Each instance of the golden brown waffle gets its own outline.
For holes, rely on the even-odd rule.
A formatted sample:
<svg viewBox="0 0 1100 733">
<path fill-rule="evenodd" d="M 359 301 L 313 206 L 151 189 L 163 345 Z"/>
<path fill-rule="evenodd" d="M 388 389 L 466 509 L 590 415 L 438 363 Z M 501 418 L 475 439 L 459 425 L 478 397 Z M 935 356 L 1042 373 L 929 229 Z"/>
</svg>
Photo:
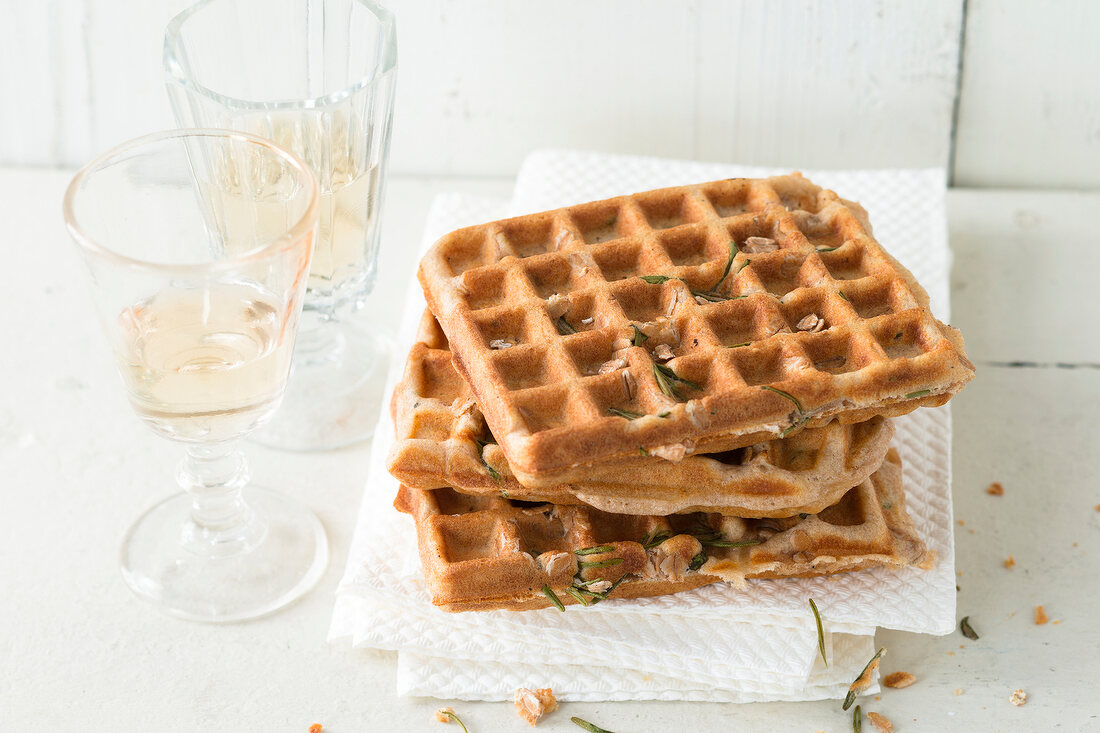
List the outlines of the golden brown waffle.
<svg viewBox="0 0 1100 733">
<path fill-rule="evenodd" d="M 712 514 L 660 516 L 609 514 L 589 507 L 519 503 L 496 496 L 473 496 L 448 489 L 422 490 L 402 486 L 394 505 L 415 519 L 422 567 L 433 603 L 448 611 L 503 609 L 526 610 L 546 607 L 559 600 L 562 604 L 597 602 L 603 598 L 632 598 L 673 593 L 724 580 L 739 583 L 746 579 L 823 575 L 881 565 L 902 566 L 921 562 L 926 552 L 904 507 L 899 456 L 891 449 L 882 467 L 835 505 L 813 515 L 783 519 L 741 519 Z"/>
<path fill-rule="evenodd" d="M 819 426 L 835 418 L 850 423 L 942 404 L 974 376 L 959 333 L 931 317 L 926 292 L 872 237 L 862 209 L 796 174 L 768 179 L 735 179 L 647 192 L 461 229 L 441 238 L 421 261 L 419 276 L 429 303 L 449 338 L 457 367 L 470 384 L 518 479 L 529 486 L 559 483 L 558 471 L 654 450 L 667 455 L 728 450 L 772 439 L 799 428 Z"/>
<path fill-rule="evenodd" d="M 598 465 L 565 477 L 570 483 L 531 489 L 519 483 L 487 427 L 468 385 L 453 367 L 445 336 L 430 312 L 425 312 L 401 382 L 396 388 L 392 401 L 397 437 L 387 463 L 391 473 L 409 487 L 424 489 L 451 487 L 464 493 L 501 494 L 512 499 L 568 504 L 582 503 L 614 513 L 663 515 L 699 511 L 751 517 L 783 517 L 816 512 L 837 502 L 849 488 L 865 480 L 882 463 L 894 431 L 892 423 L 880 416 L 851 426 L 832 423 L 764 444 L 718 454 L 696 454 L 675 463 L 658 458 L 641 456 Z"/>
</svg>

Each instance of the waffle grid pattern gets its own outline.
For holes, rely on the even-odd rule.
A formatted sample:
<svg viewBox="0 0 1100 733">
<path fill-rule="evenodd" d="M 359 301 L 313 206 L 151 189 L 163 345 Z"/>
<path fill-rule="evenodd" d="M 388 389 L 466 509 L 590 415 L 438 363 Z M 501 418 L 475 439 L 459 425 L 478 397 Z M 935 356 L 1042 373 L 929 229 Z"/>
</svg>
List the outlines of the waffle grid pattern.
<svg viewBox="0 0 1100 733">
<path fill-rule="evenodd" d="M 471 384 L 488 421 L 521 481 L 544 484 L 565 469 L 678 442 L 688 451 L 730 449 L 775 437 L 791 427 L 819 425 L 836 416 L 848 422 L 942 404 L 973 375 L 957 333 L 932 318 L 924 291 L 871 237 L 861 209 L 795 175 L 759 180 L 739 179 L 654 191 L 458 230 L 440 240 L 422 261 L 420 275 L 430 305 L 450 338 L 457 366 Z M 664 365 L 682 380 L 663 390 L 654 364 Z M 798 330 L 808 315 L 824 321 L 821 331 Z M 645 415 L 630 421 L 611 411 Z M 668 277 L 662 282 L 647 282 L 642 276 Z M 733 243 L 738 248 L 725 277 Z"/>
<path fill-rule="evenodd" d="M 453 367 L 446 337 L 429 311 L 424 313 L 400 383 L 394 388 L 393 411 L 397 438 L 386 464 L 392 475 L 412 488 L 429 489 L 452 487 L 463 493 L 503 494 L 509 498 L 567 504 L 584 503 L 606 511 L 630 514 L 665 514 L 698 511 L 756 517 L 781 517 L 820 510 L 836 502 L 848 489 L 864 480 L 881 464 L 894 431 L 892 423 L 881 417 L 853 425 L 830 424 L 761 445 L 720 454 L 699 454 L 675 463 L 650 456 L 624 459 L 567 477 L 571 483 L 531 490 L 517 481 L 477 407 L 470 388 Z"/>
<path fill-rule="evenodd" d="M 607 585 L 625 579 L 613 592 L 616 599 L 665 595 L 724 580 L 743 584 L 745 579 L 822 575 L 880 565 L 904 566 L 921 560 L 925 547 L 917 537 L 903 503 L 900 457 L 892 450 L 881 468 L 832 506 L 815 515 L 753 520 L 710 514 L 656 516 L 611 514 L 587 507 L 516 502 L 497 496 L 473 496 L 446 489 L 428 491 L 401 487 L 395 506 L 415 518 L 422 564 L 433 602 L 446 610 L 533 609 L 551 606 L 550 587 L 563 604 L 585 602 L 573 592 L 578 588 L 606 589 L 586 584 L 605 580 Z"/>
</svg>

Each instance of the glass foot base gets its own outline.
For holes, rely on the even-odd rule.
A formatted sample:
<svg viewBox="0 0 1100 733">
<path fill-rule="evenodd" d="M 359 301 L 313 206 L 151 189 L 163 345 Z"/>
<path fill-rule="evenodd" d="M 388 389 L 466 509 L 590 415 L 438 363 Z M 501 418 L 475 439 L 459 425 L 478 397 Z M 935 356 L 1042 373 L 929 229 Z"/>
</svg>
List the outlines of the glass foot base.
<svg viewBox="0 0 1100 733">
<path fill-rule="evenodd" d="M 265 489 L 250 486 L 243 488 L 243 498 L 255 516 L 243 532 L 214 544 L 198 540 L 202 533 L 189 520 L 193 498 L 182 492 L 150 508 L 130 529 L 121 547 L 121 568 L 124 579 L 134 594 L 170 615 L 194 621 L 227 622 L 255 618 L 282 608 L 310 590 L 320 579 L 328 563 L 328 547 L 324 529 L 315 515 L 296 501 Z"/>
<path fill-rule="evenodd" d="M 249 436 L 251 440 L 272 448 L 303 451 L 336 449 L 371 437 L 379 412 L 390 356 L 389 340 L 364 328 L 338 322 L 329 326 L 335 328 L 334 338 L 321 349 L 310 349 L 309 334 L 300 334 L 289 379 L 281 405 L 269 422 Z"/>
</svg>

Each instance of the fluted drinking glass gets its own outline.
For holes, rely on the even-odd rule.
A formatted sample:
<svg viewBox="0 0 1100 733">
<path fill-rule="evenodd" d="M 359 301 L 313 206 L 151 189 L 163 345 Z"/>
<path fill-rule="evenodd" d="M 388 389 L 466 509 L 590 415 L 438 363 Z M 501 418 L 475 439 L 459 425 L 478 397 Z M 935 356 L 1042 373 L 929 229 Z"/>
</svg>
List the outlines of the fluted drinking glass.
<svg viewBox="0 0 1100 733">
<path fill-rule="evenodd" d="M 304 450 L 335 448 L 370 436 L 378 409 L 388 360 L 386 340 L 354 316 L 372 290 L 376 277 L 381 209 L 391 128 L 396 64 L 395 30 L 391 14 L 371 0 L 203 0 L 175 17 L 165 32 L 164 63 L 169 96 L 179 125 L 236 129 L 263 136 L 301 156 L 314 170 L 321 188 L 319 231 L 309 278 L 303 316 L 286 397 L 278 415 L 254 439 L 275 447 Z"/>
<path fill-rule="evenodd" d="M 232 621 L 269 613 L 302 595 L 318 581 L 329 559 L 326 538 L 319 520 L 298 501 L 252 484 L 238 441 L 273 415 L 285 389 L 318 219 L 319 189 L 306 163 L 260 137 L 220 130 L 179 130 L 132 140 L 95 159 L 76 175 L 65 194 L 63 218 L 90 272 L 95 306 L 110 344 L 132 409 L 157 435 L 185 444 L 186 454 L 176 474 L 179 492 L 148 510 L 128 532 L 121 551 L 122 574 L 133 593 L 172 615 L 200 621 Z"/>
</svg>

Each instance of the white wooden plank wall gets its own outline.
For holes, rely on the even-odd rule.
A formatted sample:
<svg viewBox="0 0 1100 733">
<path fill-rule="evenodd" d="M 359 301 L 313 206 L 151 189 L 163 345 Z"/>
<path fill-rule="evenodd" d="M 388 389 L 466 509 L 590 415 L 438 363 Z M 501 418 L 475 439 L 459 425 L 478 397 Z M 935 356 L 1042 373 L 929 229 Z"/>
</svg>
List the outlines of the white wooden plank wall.
<svg viewBox="0 0 1100 733">
<path fill-rule="evenodd" d="M 1100 3 L 1095 0 L 1046 0 L 1042 2 L 1004 2 L 1000 0 L 969 0 L 961 95 L 958 121 L 955 184 L 970 186 L 1100 188 Z"/>
<path fill-rule="evenodd" d="M 1100 187 L 1100 96 L 1095 93 L 1100 46 L 1091 39 L 1100 28 L 1100 2 L 1077 0 L 1032 3 L 1025 0 L 686 0 L 559 0 L 553 4 L 494 0 L 391 0 L 399 28 L 400 64 L 392 171 L 412 174 L 509 176 L 530 149 L 553 146 L 798 167 L 948 165 L 954 149 L 956 182 L 961 184 Z M 116 142 L 173 124 L 160 78 L 162 28 L 191 0 L 0 0 L 0 165 L 76 166 Z M 952 116 L 959 84 L 960 36 L 964 7 L 969 11 L 957 129 Z"/>
</svg>

